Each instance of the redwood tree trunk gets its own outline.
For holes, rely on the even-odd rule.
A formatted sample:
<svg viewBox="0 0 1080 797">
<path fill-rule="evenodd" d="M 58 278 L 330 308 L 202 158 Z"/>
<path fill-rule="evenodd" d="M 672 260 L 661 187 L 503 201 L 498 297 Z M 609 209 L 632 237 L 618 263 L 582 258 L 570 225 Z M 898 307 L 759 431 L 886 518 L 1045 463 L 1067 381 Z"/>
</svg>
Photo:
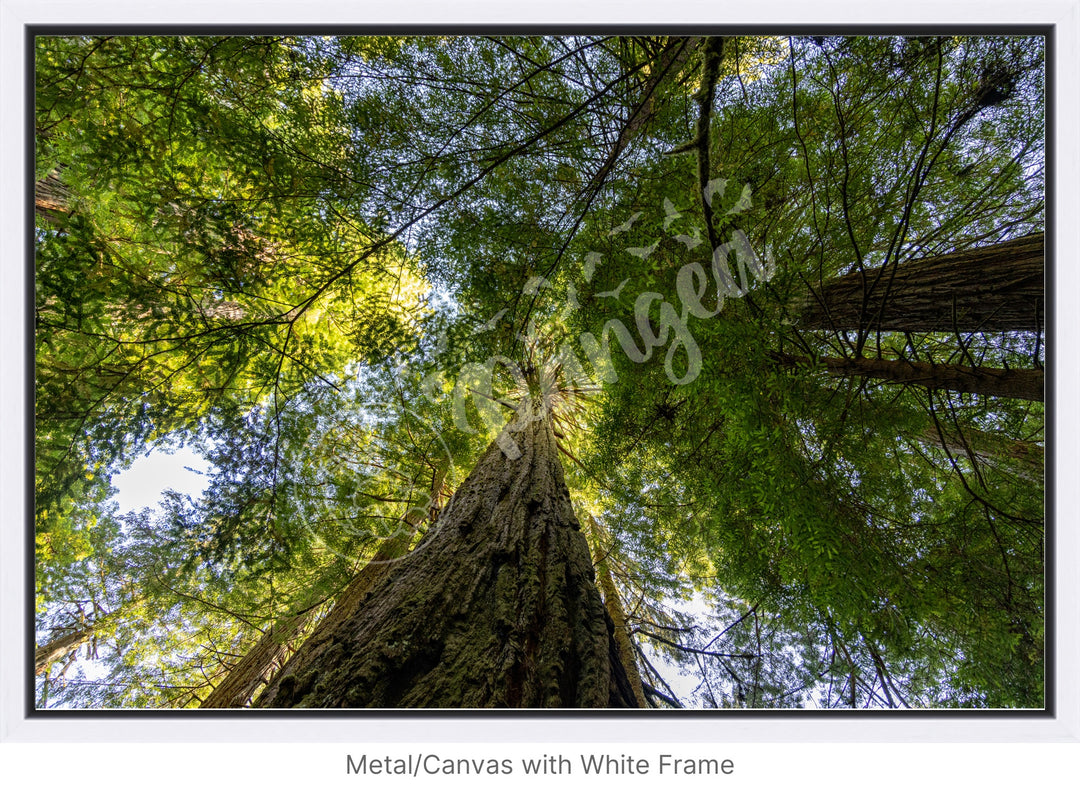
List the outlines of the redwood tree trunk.
<svg viewBox="0 0 1080 797">
<path fill-rule="evenodd" d="M 215 687 L 209 696 L 200 704 L 200 708 L 233 708 L 246 706 L 275 663 L 286 654 L 288 644 L 297 637 L 313 611 L 309 610 L 274 623 L 258 640 L 255 644 Z"/>
<path fill-rule="evenodd" d="M 1044 476 L 1044 450 L 1042 446 L 1030 442 L 1008 438 L 966 426 L 956 431 L 940 430 L 932 424 L 917 435 L 917 439 L 946 450 L 952 457 L 965 456 L 992 463 L 1004 470 L 1028 481 L 1042 484 Z"/>
<path fill-rule="evenodd" d="M 812 329 L 847 330 L 857 329 L 918 332 L 937 331 L 1041 331 L 1044 327 L 1044 241 L 1042 233 L 961 252 L 918 259 L 898 266 L 853 273 L 830 281 L 805 300 L 797 314 L 799 326 Z"/>
<path fill-rule="evenodd" d="M 71 193 L 60 177 L 59 170 L 55 170 L 35 183 L 35 211 L 52 223 L 57 223 L 70 212 L 68 205 Z"/>
<path fill-rule="evenodd" d="M 644 708 L 648 706 L 644 693 L 643 684 L 636 664 L 635 653 L 629 634 L 627 617 L 607 562 L 602 559 L 596 563 L 600 586 L 604 599 L 605 606 L 613 622 L 614 638 L 619 656 L 632 687 L 638 707 Z"/>
<path fill-rule="evenodd" d="M 265 704 L 275 698 L 281 683 L 297 673 L 305 671 L 321 658 L 334 643 L 336 633 L 341 626 L 359 611 L 366 597 L 379 585 L 387 574 L 390 563 L 407 554 L 411 539 L 403 535 L 396 535 L 385 540 L 369 563 L 361 569 L 345 589 L 330 611 L 296 653 L 285 662 L 259 698 L 259 704 Z"/>
<path fill-rule="evenodd" d="M 430 495 L 424 503 L 410 507 L 402 519 L 402 529 L 382 542 L 372 559 L 356 575 L 346 587 L 330 611 L 296 653 L 284 662 L 259 698 L 264 703 L 275 699 L 281 683 L 299 672 L 305 671 L 321 658 L 332 645 L 339 628 L 359 611 L 367 596 L 382 583 L 389 570 L 389 565 L 407 554 L 419 527 L 440 505 L 439 497 L 446 475 L 446 468 L 444 463 L 434 473 Z M 202 707 L 215 707 L 206 702 Z"/>
<path fill-rule="evenodd" d="M 527 400 L 503 433 L 513 439 L 521 456 L 512 459 L 493 442 L 414 552 L 388 565 L 381 589 L 370 593 L 324 638 L 320 649 L 302 659 L 304 664 L 279 673 L 255 703 L 260 707 L 628 707 L 637 702 L 619 658 L 610 621 L 596 589 L 589 550 L 571 506 L 550 421 L 538 401 Z"/>
<path fill-rule="evenodd" d="M 1042 402 L 1044 398 L 1044 373 L 1042 369 L 1008 369 L 985 367 L 976 368 L 942 363 L 911 362 L 886 359 L 820 357 L 816 361 L 832 374 L 842 376 L 860 376 L 900 384 L 912 384 L 934 389 L 1008 398 L 1016 398 Z M 790 365 L 813 364 L 812 360 L 807 357 L 775 353 L 774 360 Z"/>
<path fill-rule="evenodd" d="M 93 634 L 93 628 L 87 627 L 72 632 L 57 638 L 35 649 L 35 675 L 42 675 L 47 673 L 52 664 L 64 657 L 90 639 Z"/>
</svg>

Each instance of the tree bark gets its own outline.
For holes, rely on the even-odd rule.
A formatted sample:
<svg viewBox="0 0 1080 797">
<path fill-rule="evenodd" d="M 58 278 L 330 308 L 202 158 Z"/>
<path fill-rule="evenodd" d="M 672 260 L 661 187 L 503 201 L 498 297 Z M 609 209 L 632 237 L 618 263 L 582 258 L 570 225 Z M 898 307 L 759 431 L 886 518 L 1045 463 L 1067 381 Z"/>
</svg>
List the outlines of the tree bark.
<svg viewBox="0 0 1080 797">
<path fill-rule="evenodd" d="M 809 329 L 905 331 L 909 332 L 1036 331 L 1044 330 L 1044 235 L 1040 233 L 993 245 L 910 261 L 902 265 L 852 273 L 828 282 L 804 300 L 796 314 L 798 326 Z"/>
<path fill-rule="evenodd" d="M 51 223 L 58 224 L 69 212 L 70 191 L 61 179 L 58 168 L 35 182 L 35 212 L 45 218 Z"/>
<path fill-rule="evenodd" d="M 390 565 L 408 552 L 411 539 L 401 535 L 397 535 L 384 540 L 372 560 L 353 578 L 331 610 L 297 652 L 283 664 L 259 698 L 259 703 L 265 703 L 274 699 L 282 681 L 299 672 L 305 671 L 323 656 L 332 645 L 337 631 L 348 619 L 358 612 L 365 599 L 382 581 L 387 574 Z"/>
<path fill-rule="evenodd" d="M 637 702 L 618 655 L 611 624 L 595 586 L 590 553 L 574 513 L 563 477 L 550 417 L 542 411 L 542 401 L 529 399 L 482 457 L 418 547 L 410 555 L 387 565 L 384 588 L 367 595 L 354 612 L 323 638 L 323 648 L 305 659 L 305 666 L 280 673 L 255 703 L 260 707 L 628 707 Z M 512 460 L 502 448 L 521 454 Z"/>
<path fill-rule="evenodd" d="M 642 680 L 636 663 L 634 650 L 628 632 L 628 622 L 623 606 L 606 560 L 602 558 L 596 563 L 598 579 L 606 608 L 613 624 L 614 636 L 620 659 L 634 692 L 637 707 L 644 708 L 648 707 L 645 697 Z"/>
<path fill-rule="evenodd" d="M 984 367 L 975 368 L 941 363 L 912 362 L 884 359 L 819 357 L 816 361 L 833 375 L 866 377 L 898 384 L 912 384 L 934 389 L 1043 402 L 1044 398 L 1044 373 L 1042 369 L 1008 369 Z M 789 365 L 812 364 L 816 362 L 808 357 L 774 353 L 774 359 Z"/>
<path fill-rule="evenodd" d="M 402 532 L 386 538 L 380 545 L 372 559 L 357 574 L 347 586 L 331 610 L 297 652 L 282 664 L 259 699 L 264 702 L 273 700 L 282 681 L 299 672 L 305 671 L 327 651 L 340 627 L 351 617 L 356 614 L 369 594 L 382 584 L 391 564 L 407 554 L 419 527 L 439 505 L 439 497 L 447 472 L 444 466 L 435 471 L 430 497 L 426 504 L 411 506 L 402 518 L 405 528 Z M 214 707 L 204 703 L 202 707 Z"/>
<path fill-rule="evenodd" d="M 940 430 L 932 424 L 916 436 L 919 441 L 944 449 L 953 457 L 962 456 L 972 457 L 980 461 L 989 462 L 1014 475 L 1040 485 L 1044 479 L 1044 448 L 1038 444 L 1004 437 L 967 426 L 955 431 Z"/>
<path fill-rule="evenodd" d="M 35 649 L 35 675 L 39 676 L 47 673 L 51 665 L 82 645 L 92 637 L 94 632 L 93 627 L 82 628 L 59 637 Z"/>
<path fill-rule="evenodd" d="M 271 628 L 265 631 L 255 644 L 215 687 L 208 697 L 200 704 L 200 708 L 237 708 L 246 706 L 267 675 L 287 652 L 287 647 L 299 634 L 314 610 L 305 611 L 274 623 Z"/>
</svg>

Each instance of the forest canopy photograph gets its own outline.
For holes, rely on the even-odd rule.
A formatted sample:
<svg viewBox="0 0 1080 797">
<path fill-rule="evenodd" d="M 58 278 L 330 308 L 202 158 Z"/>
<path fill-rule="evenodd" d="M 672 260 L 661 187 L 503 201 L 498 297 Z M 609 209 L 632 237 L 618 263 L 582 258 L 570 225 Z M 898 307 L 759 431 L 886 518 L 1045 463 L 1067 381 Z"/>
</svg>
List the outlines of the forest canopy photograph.
<svg viewBox="0 0 1080 797">
<path fill-rule="evenodd" d="M 214 709 L 231 717 L 261 709 L 559 709 L 868 711 L 1047 708 L 1045 469 L 1046 35 L 1028 32 L 820 35 L 786 33 L 333 35 L 176 33 L 79 35 L 40 31 L 33 37 L 34 627 L 34 709 Z M 138 481 L 156 473 L 166 490 L 136 497 Z"/>
</svg>

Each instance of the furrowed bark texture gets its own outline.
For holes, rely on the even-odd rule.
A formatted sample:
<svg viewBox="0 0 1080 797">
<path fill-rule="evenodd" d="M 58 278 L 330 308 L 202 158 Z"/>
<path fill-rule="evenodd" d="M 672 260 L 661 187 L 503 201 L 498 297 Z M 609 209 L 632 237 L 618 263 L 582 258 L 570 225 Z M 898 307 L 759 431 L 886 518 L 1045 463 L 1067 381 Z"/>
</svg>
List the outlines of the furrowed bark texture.
<svg viewBox="0 0 1080 797">
<path fill-rule="evenodd" d="M 807 297 L 797 315 L 799 325 L 808 329 L 851 330 L 859 329 L 918 332 L 939 331 L 1041 331 L 1044 327 L 1044 239 L 1041 233 L 986 247 L 914 260 L 901 265 L 849 274 L 822 285 L 815 296 Z"/>
<path fill-rule="evenodd" d="M 383 588 L 367 595 L 355 611 L 324 637 L 324 647 L 301 666 L 280 674 L 257 701 L 259 707 L 625 707 L 637 702 L 621 664 L 608 617 L 595 586 L 590 554 L 571 505 L 548 416 L 518 414 L 483 456 L 414 552 L 388 566 Z M 511 437 L 521 455 L 511 460 L 499 445 Z"/>
<path fill-rule="evenodd" d="M 304 672 L 322 657 L 334 643 L 335 635 L 343 624 L 358 612 L 365 599 L 382 581 L 387 574 L 390 563 L 407 553 L 410 540 L 396 535 L 384 541 L 372 560 L 350 582 L 334 606 L 296 653 L 287 660 L 257 700 L 255 705 L 264 705 L 276 698 L 280 684 L 300 672 Z"/>
<path fill-rule="evenodd" d="M 35 212 L 45 218 L 52 223 L 59 223 L 69 212 L 68 204 L 70 199 L 70 191 L 61 179 L 59 171 L 55 170 L 35 183 Z"/>
<path fill-rule="evenodd" d="M 908 362 L 897 360 L 861 358 L 852 359 L 834 358 L 820 358 L 830 373 L 876 378 L 895 383 L 916 384 L 929 388 L 951 390 L 956 392 L 1039 401 L 1043 401 L 1044 389 L 1044 372 L 1040 369 L 1005 369 L 984 367 L 976 368 L 938 363 Z"/>
<path fill-rule="evenodd" d="M 93 628 L 83 628 L 57 638 L 35 649 L 35 675 L 42 675 L 47 673 L 51 665 L 90 639 L 93 634 Z"/>
</svg>

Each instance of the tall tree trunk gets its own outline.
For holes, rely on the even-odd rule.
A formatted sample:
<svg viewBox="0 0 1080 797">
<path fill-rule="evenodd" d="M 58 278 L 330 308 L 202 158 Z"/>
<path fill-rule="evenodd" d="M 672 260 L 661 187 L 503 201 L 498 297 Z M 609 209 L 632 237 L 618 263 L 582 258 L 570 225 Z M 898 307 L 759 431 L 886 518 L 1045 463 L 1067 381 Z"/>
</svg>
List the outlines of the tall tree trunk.
<svg viewBox="0 0 1080 797">
<path fill-rule="evenodd" d="M 47 673 L 52 664 L 59 660 L 89 640 L 94 635 L 94 626 L 90 626 L 73 631 L 55 639 L 35 649 L 35 675 L 43 675 Z"/>
<path fill-rule="evenodd" d="M 637 666 L 635 652 L 629 635 L 627 618 L 607 560 L 604 556 L 599 556 L 595 564 L 599 583 L 605 606 L 613 623 L 614 637 L 620 659 L 634 692 L 637 707 L 647 708 L 641 676 Z M 594 529 L 598 529 L 598 524 L 590 516 L 590 521 Z"/>
<path fill-rule="evenodd" d="M 366 597 L 381 584 L 389 569 L 389 565 L 408 553 L 411 538 L 406 535 L 397 535 L 384 540 L 372 560 L 362 568 L 347 586 L 334 606 L 296 653 L 284 663 L 259 697 L 256 705 L 263 705 L 275 699 L 281 683 L 298 672 L 304 672 L 315 662 L 319 660 L 334 643 L 336 633 L 347 620 L 358 612 Z"/>
<path fill-rule="evenodd" d="M 252 648 L 238 661 L 201 704 L 199 708 L 233 708 L 246 706 L 273 667 L 287 652 L 287 647 L 300 633 L 314 610 L 310 609 L 276 622 L 264 632 Z"/>
<path fill-rule="evenodd" d="M 962 456 L 973 457 L 980 461 L 990 462 L 1011 474 L 1040 485 L 1044 478 L 1044 448 L 1038 444 L 1004 437 L 967 426 L 954 431 L 940 430 L 932 424 L 916 436 L 919 441 L 944 449 L 953 457 Z"/>
<path fill-rule="evenodd" d="M 832 374 L 840 376 L 860 376 L 900 384 L 912 384 L 934 389 L 1008 398 L 1016 398 L 1042 402 L 1044 398 L 1044 373 L 1042 369 L 1008 369 L 985 367 L 976 368 L 942 363 L 911 362 L 886 359 L 818 357 L 816 361 Z M 815 361 L 807 357 L 774 353 L 774 359 L 788 365 L 812 365 Z"/>
<path fill-rule="evenodd" d="M 282 664 L 259 699 L 263 702 L 274 700 L 281 683 L 287 678 L 305 670 L 321 657 L 332 644 L 335 634 L 345 621 L 358 612 L 366 597 L 381 584 L 389 569 L 389 565 L 407 554 L 418 529 L 439 505 L 439 497 L 446 475 L 446 466 L 444 462 L 434 473 L 429 501 L 409 507 L 402 519 L 404 527 L 400 532 L 383 540 L 371 561 L 366 564 L 349 583 L 330 611 L 296 653 Z M 266 673 L 264 668 L 251 688 L 257 687 Z M 205 708 L 214 707 L 209 700 L 201 706 Z M 246 700 L 242 703 L 228 705 L 246 705 Z"/>
<path fill-rule="evenodd" d="M 828 282 L 805 299 L 796 314 L 798 326 L 810 329 L 849 330 L 857 329 L 918 332 L 937 331 L 1041 331 L 1044 327 L 1044 237 L 1041 233 L 961 252 L 923 258 L 894 267 L 852 273 Z"/>
<path fill-rule="evenodd" d="M 35 212 L 45 218 L 52 223 L 59 223 L 69 212 L 70 191 L 61 179 L 59 168 L 35 182 Z"/>
<path fill-rule="evenodd" d="M 410 555 L 388 565 L 383 589 L 367 595 L 358 609 L 340 623 L 320 651 L 287 673 L 280 673 L 255 703 L 261 707 L 623 707 L 636 705 L 636 699 L 618 655 L 611 624 L 595 586 L 589 549 L 574 514 L 563 476 L 550 419 L 540 399 L 526 399 L 498 440 L 490 446 L 423 540 Z M 502 449 L 516 448 L 513 460 Z"/>
</svg>

